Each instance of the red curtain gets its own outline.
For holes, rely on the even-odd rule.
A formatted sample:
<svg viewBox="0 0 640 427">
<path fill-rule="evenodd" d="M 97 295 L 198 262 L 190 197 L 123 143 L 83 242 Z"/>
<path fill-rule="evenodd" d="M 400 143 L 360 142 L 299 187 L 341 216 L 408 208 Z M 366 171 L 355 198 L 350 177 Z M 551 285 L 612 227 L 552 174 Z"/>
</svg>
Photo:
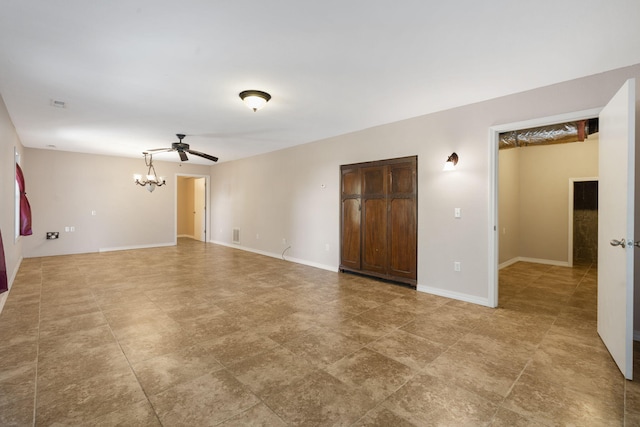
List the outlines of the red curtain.
<svg viewBox="0 0 640 427">
<path fill-rule="evenodd" d="M 16 179 L 18 183 L 20 194 L 20 235 L 27 236 L 32 234 L 32 227 L 31 208 L 28 200 L 26 196 L 25 184 L 24 179 L 23 173 L 19 165 L 16 163 Z"/>
<path fill-rule="evenodd" d="M 0 230 L 0 294 L 8 290 L 8 283 L 6 265 L 2 237 Z"/>
</svg>

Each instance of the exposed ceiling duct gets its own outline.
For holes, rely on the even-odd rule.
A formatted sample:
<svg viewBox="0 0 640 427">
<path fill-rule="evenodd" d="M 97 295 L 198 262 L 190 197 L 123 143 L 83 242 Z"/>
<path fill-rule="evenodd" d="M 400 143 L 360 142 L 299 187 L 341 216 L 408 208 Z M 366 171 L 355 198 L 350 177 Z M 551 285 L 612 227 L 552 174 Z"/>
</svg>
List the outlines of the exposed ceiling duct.
<svg viewBox="0 0 640 427">
<path fill-rule="evenodd" d="M 598 118 L 591 119 L 545 126 L 502 133 L 499 136 L 499 149 L 522 147 L 536 145 L 545 145 L 576 142 L 581 142 L 588 138 L 588 135 L 598 132 Z"/>
</svg>

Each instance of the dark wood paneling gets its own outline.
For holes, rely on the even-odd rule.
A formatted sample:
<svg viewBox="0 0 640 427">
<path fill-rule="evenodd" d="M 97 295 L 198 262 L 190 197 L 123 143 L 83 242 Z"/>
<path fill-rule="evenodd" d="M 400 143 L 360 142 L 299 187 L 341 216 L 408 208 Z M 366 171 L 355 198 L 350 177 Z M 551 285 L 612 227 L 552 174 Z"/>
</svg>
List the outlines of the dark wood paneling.
<svg viewBox="0 0 640 427">
<path fill-rule="evenodd" d="M 389 275 L 398 276 L 414 279 L 416 278 L 417 255 L 416 250 L 416 226 L 415 205 L 413 200 L 409 198 L 397 198 L 389 201 L 390 206 L 389 213 Z"/>
<path fill-rule="evenodd" d="M 362 269 L 386 274 L 387 235 L 386 220 L 387 208 L 385 198 L 372 198 L 363 200 L 363 221 L 362 264 Z"/>
<path fill-rule="evenodd" d="M 341 269 L 362 273 L 415 285 L 417 280 L 417 157 L 404 158 L 342 166 L 341 199 Z M 359 244 L 354 240 L 359 239 Z"/>
<path fill-rule="evenodd" d="M 360 206 L 360 202 L 357 198 L 343 199 L 342 206 L 342 235 L 341 258 L 341 264 L 346 267 L 354 269 L 361 269 L 360 256 L 361 230 L 360 221 L 361 217 Z"/>
</svg>

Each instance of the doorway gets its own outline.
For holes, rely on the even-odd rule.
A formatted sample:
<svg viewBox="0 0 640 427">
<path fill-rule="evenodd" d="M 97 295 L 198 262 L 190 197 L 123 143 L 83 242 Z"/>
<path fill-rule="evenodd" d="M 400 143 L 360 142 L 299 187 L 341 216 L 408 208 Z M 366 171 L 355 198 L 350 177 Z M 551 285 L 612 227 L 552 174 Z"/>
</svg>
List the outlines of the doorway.
<svg viewBox="0 0 640 427">
<path fill-rule="evenodd" d="M 209 186 L 209 176 L 201 175 L 178 175 L 176 187 L 176 237 L 186 237 L 205 242 L 209 239 L 210 209 L 207 189 Z"/>
<path fill-rule="evenodd" d="M 498 212 L 501 201 L 499 195 L 499 148 L 500 134 L 517 131 L 523 129 L 528 129 L 568 122 L 572 122 L 589 119 L 598 116 L 600 109 L 593 109 L 514 123 L 491 127 L 489 141 L 490 145 L 491 161 L 490 168 L 491 172 L 490 203 L 489 246 L 489 269 L 488 292 L 488 306 L 493 307 L 498 307 L 498 272 L 500 255 L 499 253 L 501 236 L 509 232 L 509 230 L 504 230 L 499 223 Z M 563 238 L 566 245 L 567 234 Z M 566 261 L 564 265 L 569 265 Z M 535 254 L 532 258 L 536 258 Z"/>
</svg>

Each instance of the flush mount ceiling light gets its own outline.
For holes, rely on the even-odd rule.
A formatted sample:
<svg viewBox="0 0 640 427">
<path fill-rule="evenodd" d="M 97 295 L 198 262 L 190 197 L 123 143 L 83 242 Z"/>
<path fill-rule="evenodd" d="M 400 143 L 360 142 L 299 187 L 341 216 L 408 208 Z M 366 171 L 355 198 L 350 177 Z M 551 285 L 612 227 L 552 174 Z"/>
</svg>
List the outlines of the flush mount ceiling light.
<svg viewBox="0 0 640 427">
<path fill-rule="evenodd" d="M 149 192 L 153 192 L 155 188 L 166 184 L 164 177 L 158 177 L 152 162 L 152 155 L 146 152 L 144 153 L 145 159 L 145 163 L 148 168 L 148 172 L 144 181 L 141 174 L 134 174 L 133 178 L 135 183 L 141 186 L 146 187 Z"/>
<path fill-rule="evenodd" d="M 458 156 L 454 151 L 447 159 L 444 166 L 443 170 L 446 171 L 451 171 L 455 170 L 455 165 L 457 165 L 458 161 Z"/>
<path fill-rule="evenodd" d="M 256 90 L 246 90 L 239 93 L 240 98 L 245 102 L 245 104 L 255 112 L 262 107 L 271 99 L 271 95 L 265 92 Z"/>
</svg>

